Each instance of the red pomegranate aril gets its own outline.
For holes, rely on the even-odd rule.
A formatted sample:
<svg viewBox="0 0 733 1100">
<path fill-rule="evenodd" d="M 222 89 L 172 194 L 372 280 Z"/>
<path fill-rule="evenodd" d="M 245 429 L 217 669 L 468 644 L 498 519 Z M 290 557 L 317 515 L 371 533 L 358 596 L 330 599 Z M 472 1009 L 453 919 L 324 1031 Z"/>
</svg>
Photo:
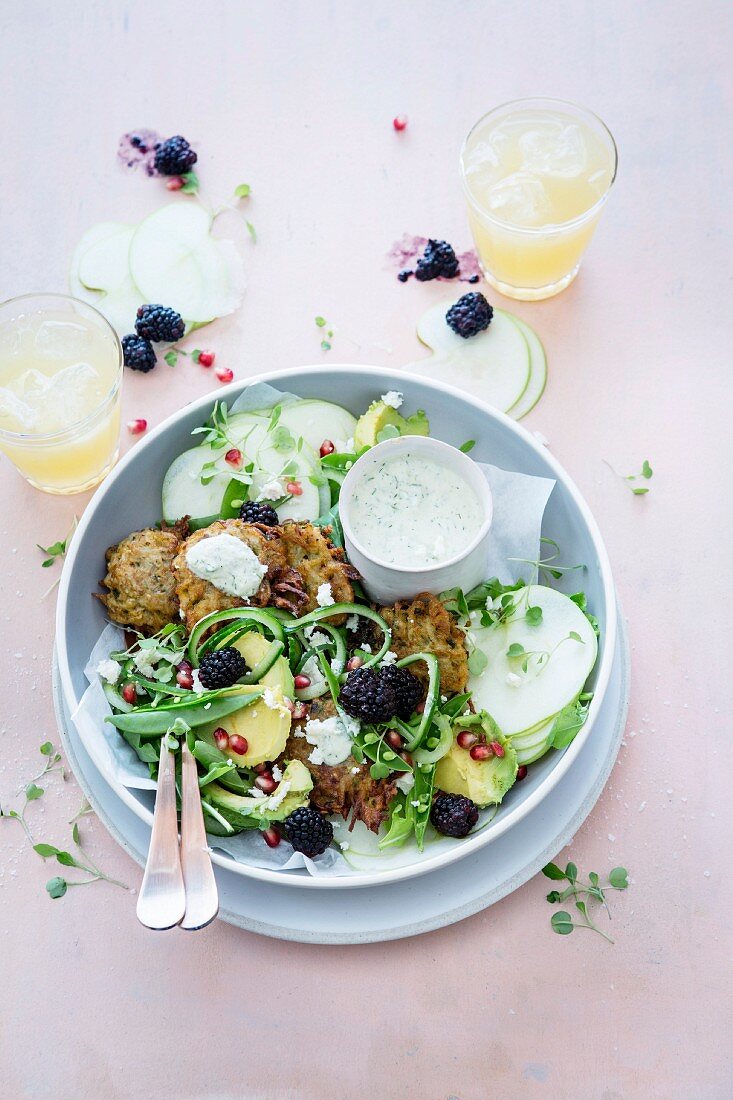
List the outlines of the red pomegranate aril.
<svg viewBox="0 0 733 1100">
<path fill-rule="evenodd" d="M 423 714 L 425 709 L 425 702 L 423 701 L 418 704 L 415 708 L 415 713 L 419 714 Z"/>
<path fill-rule="evenodd" d="M 270 794 L 274 792 L 278 785 L 277 781 L 274 779 L 271 773 L 267 772 L 257 776 L 255 780 L 255 785 L 266 794 Z"/>
<path fill-rule="evenodd" d="M 302 495 L 303 491 L 302 486 L 299 481 L 290 481 L 286 483 L 286 492 L 294 496 L 298 496 Z"/>
<path fill-rule="evenodd" d="M 271 826 L 262 832 L 262 836 L 269 848 L 275 848 L 281 843 L 281 837 L 279 831 L 273 826 Z"/>
<path fill-rule="evenodd" d="M 493 752 L 497 757 L 502 758 L 505 756 L 505 751 L 502 745 L 497 741 L 490 742 L 490 747 Z"/>
<path fill-rule="evenodd" d="M 234 377 L 233 371 L 227 367 L 218 367 L 215 371 L 216 376 L 219 381 L 223 383 L 230 383 Z"/>
<path fill-rule="evenodd" d="M 385 740 L 387 741 L 391 748 L 399 750 L 403 747 L 403 739 L 399 732 L 395 730 L 388 730 L 385 735 Z"/>
<path fill-rule="evenodd" d="M 231 466 L 238 469 L 242 466 L 242 454 L 240 450 L 236 448 L 230 448 L 225 455 L 225 461 Z"/>
<path fill-rule="evenodd" d="M 465 750 L 469 750 L 478 740 L 477 735 L 468 731 L 461 731 L 457 736 L 456 741 L 459 747 Z"/>
<path fill-rule="evenodd" d="M 520 765 L 518 769 L 516 777 L 516 781 L 520 781 L 526 778 L 528 771 L 527 765 Z"/>
<path fill-rule="evenodd" d="M 137 694 L 135 685 L 131 683 L 126 683 L 121 690 L 121 694 L 126 703 L 133 704 L 137 701 Z"/>
<path fill-rule="evenodd" d="M 294 684 L 295 688 L 301 690 L 307 688 L 311 685 L 311 680 L 309 676 L 301 673 L 296 675 L 294 678 Z"/>
<path fill-rule="evenodd" d="M 223 751 L 229 747 L 230 741 L 229 734 L 222 728 L 220 727 L 215 730 L 213 735 L 216 746 L 220 751 Z"/>
<path fill-rule="evenodd" d="M 271 766 L 271 762 L 267 761 L 254 765 L 254 771 L 259 775 L 269 773 Z"/>
<path fill-rule="evenodd" d="M 236 734 L 229 735 L 229 746 L 232 751 L 238 755 L 244 756 L 248 750 L 248 742 L 243 736 Z"/>
<path fill-rule="evenodd" d="M 396 131 L 400 132 L 405 130 L 408 124 L 408 119 L 406 115 L 400 114 L 393 119 L 393 126 Z"/>
<path fill-rule="evenodd" d="M 335 452 L 335 444 L 330 440 L 326 438 L 321 445 L 320 450 L 320 455 L 322 458 Z"/>
<path fill-rule="evenodd" d="M 347 661 L 346 667 L 347 671 L 352 671 L 362 666 L 364 662 L 363 658 L 359 656 L 353 656 Z"/>
<path fill-rule="evenodd" d="M 185 182 L 183 178 L 179 177 L 170 177 L 166 182 L 166 188 L 170 191 L 177 191 L 182 189 Z"/>
<path fill-rule="evenodd" d="M 470 750 L 470 754 L 471 758 L 478 761 L 482 761 L 488 759 L 493 756 L 493 751 L 488 745 L 476 744 Z"/>
<path fill-rule="evenodd" d="M 197 362 L 202 366 L 206 368 L 213 366 L 215 359 L 215 353 L 210 351 L 201 351 Z"/>
<path fill-rule="evenodd" d="M 192 689 L 194 681 L 191 669 L 179 669 L 176 675 L 177 684 L 181 687 L 187 689 Z"/>
<path fill-rule="evenodd" d="M 131 435 L 138 435 L 142 434 L 147 430 L 148 424 L 147 420 L 143 418 L 140 418 L 129 421 L 127 425 L 128 430 Z"/>
<path fill-rule="evenodd" d="M 294 720 L 301 720 L 306 717 L 308 710 L 307 703 L 301 702 L 296 704 L 292 712 Z"/>
</svg>

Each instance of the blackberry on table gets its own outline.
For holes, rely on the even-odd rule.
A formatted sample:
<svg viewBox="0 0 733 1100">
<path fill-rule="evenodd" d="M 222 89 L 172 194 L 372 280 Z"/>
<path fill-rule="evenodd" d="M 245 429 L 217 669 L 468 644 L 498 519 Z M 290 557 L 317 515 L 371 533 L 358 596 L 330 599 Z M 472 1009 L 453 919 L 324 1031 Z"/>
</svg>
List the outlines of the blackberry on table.
<svg viewBox="0 0 733 1100">
<path fill-rule="evenodd" d="M 180 135 L 176 135 L 161 143 L 157 143 L 155 147 L 155 168 L 160 174 L 168 176 L 180 176 L 189 172 L 197 160 L 197 154 L 190 146 L 187 140 Z"/>
<path fill-rule="evenodd" d="M 352 717 L 371 723 L 386 722 L 395 715 L 397 704 L 397 696 L 391 684 L 372 668 L 358 668 L 349 673 L 339 695 L 339 702 L 344 710 Z"/>
<path fill-rule="evenodd" d="M 469 292 L 461 297 L 446 313 L 446 321 L 450 328 L 458 335 L 464 338 L 469 338 L 488 328 L 493 316 L 493 308 L 481 292 Z"/>
<path fill-rule="evenodd" d="M 459 270 L 459 264 L 454 250 L 448 242 L 430 239 L 425 247 L 422 257 L 418 260 L 414 274 L 417 281 L 428 281 L 441 277 L 450 279 L 455 277 Z"/>
<path fill-rule="evenodd" d="M 309 806 L 302 806 L 292 812 L 285 821 L 283 827 L 286 837 L 296 852 L 300 852 L 310 858 L 322 854 L 329 846 L 333 839 L 333 825 L 315 809 Z"/>
<path fill-rule="evenodd" d="M 379 670 L 380 678 L 394 689 L 396 700 L 396 708 L 394 714 L 399 718 L 406 721 L 411 717 L 422 697 L 422 687 L 420 681 L 407 668 L 394 665 L 386 665 Z"/>
<path fill-rule="evenodd" d="M 135 328 L 138 335 L 152 342 L 164 342 L 173 343 L 181 338 L 185 331 L 185 324 L 179 313 L 173 309 L 159 304 L 144 304 L 138 308 L 135 323 Z"/>
<path fill-rule="evenodd" d="M 266 502 L 246 501 L 240 507 L 239 514 L 239 518 L 245 522 L 251 524 L 259 524 L 271 527 L 279 525 L 279 519 L 276 511 L 272 505 Z"/>
<path fill-rule="evenodd" d="M 238 681 L 247 672 L 247 664 L 239 651 L 232 647 L 224 647 L 209 654 L 201 660 L 198 671 L 200 683 L 206 688 L 210 690 L 229 687 Z"/>
<path fill-rule="evenodd" d="M 145 373 L 149 372 L 156 366 L 157 362 L 155 351 L 150 341 L 133 333 L 122 337 L 123 360 L 125 366 L 131 369 Z"/>
<path fill-rule="evenodd" d="M 431 811 L 431 821 L 436 830 L 444 835 L 456 838 L 466 837 L 478 820 L 478 808 L 472 800 L 462 795 L 445 793 L 441 793 L 435 798 Z"/>
</svg>

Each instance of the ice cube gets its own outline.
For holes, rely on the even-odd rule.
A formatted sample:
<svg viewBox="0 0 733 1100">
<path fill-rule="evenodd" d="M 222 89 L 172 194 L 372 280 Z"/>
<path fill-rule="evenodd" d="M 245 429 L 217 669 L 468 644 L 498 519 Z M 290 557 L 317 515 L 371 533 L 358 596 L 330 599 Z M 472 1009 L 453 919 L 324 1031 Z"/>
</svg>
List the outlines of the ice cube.
<svg viewBox="0 0 733 1100">
<path fill-rule="evenodd" d="M 46 320 L 40 324 L 36 332 L 35 343 L 36 351 L 45 358 L 58 359 L 82 359 L 90 350 L 90 345 L 94 338 L 92 333 L 86 326 L 67 321 Z"/>
<path fill-rule="evenodd" d="M 0 387 L 0 426 L 9 431 L 31 431 L 35 426 L 38 419 L 38 411 L 32 405 L 18 397 L 7 388 Z"/>
<path fill-rule="evenodd" d="M 78 362 L 62 369 L 50 380 L 50 384 L 44 397 L 44 401 L 57 407 L 63 420 L 73 421 L 79 418 L 79 410 L 93 403 L 95 399 L 101 397 L 99 372 L 90 364 L 85 362 Z"/>
<path fill-rule="evenodd" d="M 32 403 L 35 399 L 45 394 L 52 380 L 45 374 L 35 368 L 30 368 L 17 378 L 14 385 L 15 391 L 21 398 Z"/>
<path fill-rule="evenodd" d="M 509 175 L 492 186 L 487 195 L 490 210 L 503 220 L 522 225 L 532 225 L 543 224 L 550 212 L 550 201 L 542 183 L 536 176 L 521 171 Z"/>
<path fill-rule="evenodd" d="M 587 151 L 582 132 L 577 125 L 570 123 L 552 122 L 538 128 L 526 131 L 520 138 L 519 142 L 523 160 L 523 168 L 529 172 L 559 178 L 573 178 L 579 176 L 586 167 Z"/>
</svg>

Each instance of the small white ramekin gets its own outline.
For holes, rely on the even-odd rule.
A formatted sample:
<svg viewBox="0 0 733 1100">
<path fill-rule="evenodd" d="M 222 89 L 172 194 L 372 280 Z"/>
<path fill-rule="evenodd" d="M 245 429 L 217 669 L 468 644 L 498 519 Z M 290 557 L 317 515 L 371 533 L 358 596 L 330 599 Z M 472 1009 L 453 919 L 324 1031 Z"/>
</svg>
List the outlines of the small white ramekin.
<svg viewBox="0 0 733 1100">
<path fill-rule="evenodd" d="M 478 465 L 460 450 L 437 439 L 417 436 L 404 436 L 378 444 L 365 453 L 349 471 L 342 485 L 339 501 L 339 509 L 348 559 L 361 573 L 365 591 L 372 600 L 387 603 L 410 598 L 422 592 L 439 593 L 456 586 L 468 591 L 484 580 L 488 553 L 488 537 L 493 515 L 492 494 L 487 480 Z M 475 493 L 483 512 L 483 521 L 477 535 L 449 559 L 429 567 L 399 567 L 379 560 L 373 551 L 368 551 L 354 534 L 351 521 L 354 491 L 361 479 L 373 466 L 392 454 L 406 453 L 428 459 L 461 476 Z"/>
</svg>

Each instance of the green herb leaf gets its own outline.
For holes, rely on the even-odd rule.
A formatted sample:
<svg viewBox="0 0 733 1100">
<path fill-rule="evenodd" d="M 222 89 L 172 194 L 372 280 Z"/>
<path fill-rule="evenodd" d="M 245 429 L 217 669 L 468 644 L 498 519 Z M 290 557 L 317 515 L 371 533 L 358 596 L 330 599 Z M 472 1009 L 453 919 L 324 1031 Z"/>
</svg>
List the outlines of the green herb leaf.
<svg viewBox="0 0 733 1100">
<path fill-rule="evenodd" d="M 46 756 L 51 756 L 54 750 L 53 742 L 47 741 L 41 745 L 39 749 L 40 753 Z"/>
<path fill-rule="evenodd" d="M 234 196 L 238 199 L 247 198 L 251 193 L 251 185 L 244 183 L 237 186 L 234 191 Z"/>
<path fill-rule="evenodd" d="M 194 363 L 198 364 L 200 360 L 201 352 L 202 354 L 202 349 L 196 348 L 191 353 L 191 357 Z"/>
<path fill-rule="evenodd" d="M 45 888 L 52 899 L 57 899 L 64 896 L 67 891 L 68 884 L 64 878 L 56 876 L 48 881 Z"/>
<path fill-rule="evenodd" d="M 554 932 L 561 935 L 569 935 L 573 930 L 573 924 L 570 914 L 564 911 L 560 911 L 553 914 L 551 918 L 551 924 Z"/>
<path fill-rule="evenodd" d="M 174 350 L 169 350 L 164 357 L 165 362 L 171 367 L 175 367 L 177 364 L 179 356 L 178 352 Z"/>
<path fill-rule="evenodd" d="M 554 890 L 546 895 L 546 900 L 550 903 L 556 903 L 560 901 L 562 897 L 562 895 L 558 890 Z"/>
<path fill-rule="evenodd" d="M 77 822 L 74 822 L 72 830 L 72 838 L 74 843 L 79 847 L 80 841 L 80 836 L 78 824 Z"/>
<path fill-rule="evenodd" d="M 190 171 L 183 174 L 182 178 L 184 182 L 181 192 L 185 194 L 195 194 L 198 192 L 200 184 L 197 176 L 194 171 Z"/>
<path fill-rule="evenodd" d="M 631 491 L 635 495 L 643 495 L 647 494 L 650 490 L 646 487 L 632 487 Z"/>
<path fill-rule="evenodd" d="M 522 644 L 515 642 L 510 645 L 507 650 L 507 657 L 512 658 L 523 656 L 525 654 L 525 650 Z"/>
<path fill-rule="evenodd" d="M 56 853 L 57 862 L 66 867 L 78 867 L 79 863 L 70 852 L 61 850 Z"/>
<path fill-rule="evenodd" d="M 566 879 L 565 873 L 554 863 L 550 862 L 546 866 L 542 868 L 542 873 L 550 879 L 558 881 Z"/>
<path fill-rule="evenodd" d="M 468 667 L 469 673 L 473 676 L 480 676 L 488 664 L 488 657 L 480 648 L 474 648 L 470 654 L 468 660 Z"/>
<path fill-rule="evenodd" d="M 577 878 L 577 866 L 573 863 L 569 862 L 566 866 L 565 873 L 565 877 L 569 882 L 574 883 Z"/>
<path fill-rule="evenodd" d="M 34 783 L 29 783 L 25 789 L 25 796 L 28 801 L 33 801 L 39 799 L 44 793 L 44 789 L 38 786 Z"/>
<path fill-rule="evenodd" d="M 400 437 L 400 432 L 396 425 L 387 424 L 378 432 L 376 437 L 378 444 L 387 440 Z"/>
<path fill-rule="evenodd" d="M 317 327 L 322 328 L 328 323 L 325 318 L 321 316 L 315 316 L 315 323 Z"/>
<path fill-rule="evenodd" d="M 257 233 L 255 228 L 251 221 L 247 220 L 246 222 L 246 226 L 251 239 L 252 239 L 253 243 L 257 243 Z"/>
<path fill-rule="evenodd" d="M 476 440 L 468 440 L 462 444 L 458 449 L 464 453 L 468 453 L 474 448 L 476 444 Z"/>
<path fill-rule="evenodd" d="M 59 851 L 55 846 L 44 843 L 38 843 L 33 846 L 35 852 L 44 858 L 48 858 L 57 855 Z"/>
<path fill-rule="evenodd" d="M 322 340 L 320 345 L 322 350 L 326 351 L 331 350 L 332 344 L 326 339 Z"/>
<path fill-rule="evenodd" d="M 568 638 L 577 642 L 581 644 L 585 644 L 582 638 L 576 631 L 569 631 Z"/>
<path fill-rule="evenodd" d="M 538 606 L 529 606 L 526 611 L 525 615 L 525 619 L 528 624 L 533 626 L 538 625 L 541 623 L 543 615 L 542 608 Z"/>
<path fill-rule="evenodd" d="M 641 474 L 645 479 L 650 479 L 653 475 L 653 471 L 647 459 L 643 462 Z"/>
<path fill-rule="evenodd" d="M 616 867 L 609 873 L 609 882 L 615 889 L 620 890 L 626 889 L 629 885 L 628 880 L 628 871 L 622 867 Z"/>
</svg>

